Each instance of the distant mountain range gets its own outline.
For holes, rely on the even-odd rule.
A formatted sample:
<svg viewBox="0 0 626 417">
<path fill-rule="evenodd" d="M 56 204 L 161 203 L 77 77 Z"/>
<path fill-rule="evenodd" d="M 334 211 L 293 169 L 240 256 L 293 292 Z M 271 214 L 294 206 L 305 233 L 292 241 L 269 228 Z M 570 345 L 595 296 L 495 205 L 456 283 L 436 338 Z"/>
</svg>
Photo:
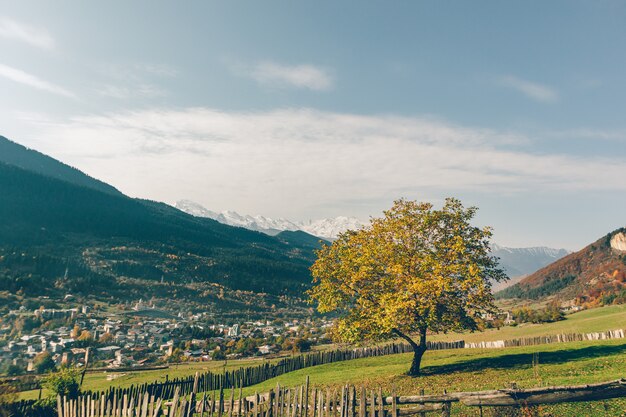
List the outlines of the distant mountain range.
<svg viewBox="0 0 626 417">
<path fill-rule="evenodd" d="M 305 222 L 244 215 L 231 211 L 216 213 L 188 200 L 178 202 L 175 208 L 158 202 L 129 198 L 113 187 L 59 161 L 0 136 L 0 301 L 5 300 L 1 294 L 21 294 L 31 296 L 72 293 L 117 300 L 159 297 L 170 300 L 183 299 L 206 305 L 221 305 L 225 308 L 261 308 L 258 293 L 280 298 L 284 295 L 301 296 L 310 283 L 309 267 L 315 259 L 314 251 L 325 241 L 330 241 L 346 230 L 362 228 L 364 224 L 356 218 L 342 217 Z M 564 250 L 545 248 L 507 248 L 494 245 L 494 254 L 500 257 L 502 266 L 510 276 L 529 274 L 566 254 Z"/>
<path fill-rule="evenodd" d="M 500 264 L 504 270 L 511 279 L 507 282 L 495 284 L 494 290 L 500 290 L 516 283 L 528 275 L 548 265 L 569 254 L 570 252 L 564 249 L 557 249 L 546 247 L 513 248 L 505 247 L 494 244 L 492 246 L 492 253 L 500 259 Z"/>
<path fill-rule="evenodd" d="M 219 291 L 239 291 L 300 296 L 310 283 L 309 267 L 314 259 L 314 250 L 320 246 L 320 239 L 301 232 L 282 232 L 272 236 L 238 227 L 232 227 L 210 219 L 195 217 L 162 203 L 127 197 L 114 188 L 52 158 L 0 137 L 0 293 L 21 293 L 27 296 L 61 294 L 69 292 L 123 300 L 156 297 L 177 298 L 191 296 L 198 302 L 204 302 L 206 296 L 214 302 L 223 302 Z M 241 296 L 253 308 L 258 304 L 251 295 Z M 68 279 L 64 278 L 64 270 L 69 270 Z"/>
<path fill-rule="evenodd" d="M 555 299 L 573 304 L 583 304 L 596 305 L 626 302 L 626 228 L 620 228 L 606 235 L 579 251 L 570 254 L 542 268 L 515 284 L 498 293 L 496 297 L 528 300 L 538 300 Z"/>
<path fill-rule="evenodd" d="M 334 240 L 339 234 L 348 230 L 355 230 L 364 227 L 365 223 L 353 217 L 340 217 L 318 220 L 306 223 L 302 222 L 297 222 L 282 218 L 274 219 L 259 215 L 253 216 L 240 214 L 234 211 L 214 212 L 191 200 L 181 200 L 176 203 L 174 207 L 194 216 L 210 218 L 225 224 L 242 227 L 276 236 L 281 231 L 292 231 L 299 230 L 327 240 Z M 504 247 L 494 244 L 492 248 L 494 255 L 500 258 L 501 266 L 512 280 L 505 283 L 496 284 L 495 289 L 501 289 L 513 284 L 529 274 L 569 254 L 568 250 L 543 247 L 515 248 Z"/>
<path fill-rule="evenodd" d="M 215 220 L 221 223 L 233 226 L 241 227 L 265 233 L 271 235 L 275 235 L 282 231 L 294 231 L 299 230 L 327 240 L 333 240 L 341 233 L 349 229 L 354 230 L 363 227 L 365 224 L 355 217 L 348 217 L 342 216 L 334 218 L 329 218 L 306 222 L 297 222 L 282 218 L 274 219 L 259 215 L 242 215 L 234 211 L 214 212 L 191 200 L 180 200 L 174 205 L 178 209 L 194 216 L 208 218 Z"/>
</svg>

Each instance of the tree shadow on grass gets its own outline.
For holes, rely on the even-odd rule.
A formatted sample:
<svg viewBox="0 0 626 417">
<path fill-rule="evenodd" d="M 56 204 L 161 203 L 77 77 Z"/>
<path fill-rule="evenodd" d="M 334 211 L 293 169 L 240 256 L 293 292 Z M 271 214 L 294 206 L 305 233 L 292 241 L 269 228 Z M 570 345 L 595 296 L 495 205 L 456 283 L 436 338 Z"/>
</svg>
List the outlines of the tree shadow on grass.
<svg viewBox="0 0 626 417">
<path fill-rule="evenodd" d="M 533 357 L 533 353 L 522 353 L 518 354 L 503 354 L 493 357 L 473 359 L 447 365 L 427 366 L 422 368 L 422 375 L 435 375 L 448 374 L 458 372 L 472 372 L 487 369 L 505 369 L 529 367 L 532 366 Z M 615 355 L 626 353 L 626 343 L 618 345 L 608 345 L 591 346 L 579 349 L 565 349 L 547 352 L 538 352 L 538 359 L 540 364 L 560 364 L 572 361 Z"/>
</svg>

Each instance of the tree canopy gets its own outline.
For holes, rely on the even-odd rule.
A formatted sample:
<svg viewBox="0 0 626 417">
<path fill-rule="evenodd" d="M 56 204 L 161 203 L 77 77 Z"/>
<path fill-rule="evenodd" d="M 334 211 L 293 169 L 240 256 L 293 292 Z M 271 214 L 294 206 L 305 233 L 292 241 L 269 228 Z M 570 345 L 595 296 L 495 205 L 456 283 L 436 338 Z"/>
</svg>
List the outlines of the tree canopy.
<svg viewBox="0 0 626 417">
<path fill-rule="evenodd" d="M 435 209 L 431 203 L 420 203 L 403 199 L 396 201 L 391 209 L 384 212 L 384 217 L 372 219 L 369 227 L 341 234 L 337 240 L 317 251 L 318 258 L 311 268 L 314 284 L 309 293 L 321 313 L 334 312 L 339 316 L 331 333 L 336 340 L 351 342 L 379 341 L 397 337 L 403 338 L 413 346 L 415 354 L 409 374 L 418 376 L 422 356 L 426 349 L 426 332 L 443 332 L 468 329 L 475 330 L 484 314 L 496 311 L 491 290 L 491 282 L 507 279 L 505 273 L 498 267 L 497 258 L 490 255 L 491 228 L 477 228 L 470 223 L 478 210 L 474 207 L 465 208 L 458 199 L 448 198 L 441 209 Z"/>
</svg>

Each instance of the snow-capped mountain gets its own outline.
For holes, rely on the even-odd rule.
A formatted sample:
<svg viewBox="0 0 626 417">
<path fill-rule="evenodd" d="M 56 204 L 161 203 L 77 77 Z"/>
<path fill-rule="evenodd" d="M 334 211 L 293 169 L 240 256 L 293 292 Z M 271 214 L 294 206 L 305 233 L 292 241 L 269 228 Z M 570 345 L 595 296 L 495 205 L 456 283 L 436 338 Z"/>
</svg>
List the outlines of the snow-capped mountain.
<svg viewBox="0 0 626 417">
<path fill-rule="evenodd" d="M 210 218 L 215 220 L 219 217 L 220 213 L 214 212 L 207 209 L 201 205 L 192 201 L 188 200 L 181 200 L 175 203 L 175 207 L 182 211 L 186 213 L 197 217 L 201 217 Z"/>
<path fill-rule="evenodd" d="M 281 218 L 274 219 L 258 215 L 254 216 L 240 214 L 234 211 L 226 211 L 217 213 L 207 209 L 201 205 L 189 200 L 181 200 L 176 203 L 175 207 L 189 214 L 200 217 L 207 217 L 228 225 L 242 227 L 272 235 L 276 235 L 282 231 L 292 231 L 301 230 L 314 236 L 328 240 L 334 240 L 342 232 L 361 228 L 366 225 L 357 218 L 341 216 L 334 218 L 317 220 L 306 222 L 296 222 Z M 514 278 L 520 278 L 532 273 L 569 254 L 568 250 L 543 247 L 511 248 L 492 244 L 492 253 L 500 259 L 500 264 L 509 277 Z M 495 285 L 497 290 L 518 281 L 513 279 L 506 283 Z"/>
<path fill-rule="evenodd" d="M 334 239 L 341 233 L 345 232 L 347 230 L 354 230 L 362 228 L 365 224 L 356 218 L 352 217 L 339 216 L 335 218 L 330 218 L 313 221 L 307 224 L 301 224 L 300 229 L 312 235 L 325 238 Z"/>
<path fill-rule="evenodd" d="M 500 259 L 500 264 L 511 280 L 505 283 L 494 285 L 494 289 L 498 290 L 511 285 L 517 282 L 522 278 L 537 271 L 542 268 L 571 253 L 564 249 L 557 249 L 546 247 L 513 248 L 505 247 L 494 244 L 492 246 L 492 253 Z"/>
<path fill-rule="evenodd" d="M 340 216 L 332 219 L 323 219 L 306 222 L 295 222 L 282 218 L 274 219 L 259 215 L 242 215 L 234 211 L 225 211 L 218 213 L 207 209 L 201 205 L 189 200 L 180 200 L 174 205 L 178 209 L 194 216 L 210 218 L 224 224 L 241 227 L 273 235 L 277 234 L 282 231 L 292 231 L 301 230 L 318 237 L 331 240 L 336 238 L 339 234 L 349 229 L 357 229 L 365 226 L 361 221 L 353 217 Z"/>
</svg>

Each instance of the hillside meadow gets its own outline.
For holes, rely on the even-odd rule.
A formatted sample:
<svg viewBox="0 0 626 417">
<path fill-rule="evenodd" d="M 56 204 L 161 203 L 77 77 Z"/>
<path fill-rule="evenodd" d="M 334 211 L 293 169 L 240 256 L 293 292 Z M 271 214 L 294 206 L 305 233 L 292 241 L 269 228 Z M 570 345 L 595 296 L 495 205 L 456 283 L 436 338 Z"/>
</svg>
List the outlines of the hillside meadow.
<svg viewBox="0 0 626 417">
<path fill-rule="evenodd" d="M 626 328 L 626 305 L 611 305 L 582 311 L 564 316 L 565 320 L 552 323 L 533 324 L 527 323 L 516 326 L 505 326 L 499 329 L 490 329 L 480 332 L 453 333 L 433 335 L 430 340 L 448 341 L 463 340 L 471 342 L 501 340 L 559 334 L 572 333 L 589 333 Z"/>
<path fill-rule="evenodd" d="M 244 389 L 244 394 L 249 395 L 255 392 L 265 392 L 279 384 L 288 387 L 301 385 L 309 375 L 311 385 L 315 387 L 335 389 L 346 384 L 364 385 L 368 390 L 382 387 L 385 394 L 416 395 L 423 388 L 426 394 L 441 394 L 445 388 L 448 392 L 463 391 L 477 391 L 509 387 L 513 382 L 520 388 L 561 385 L 577 385 L 626 378 L 626 341 L 622 340 L 595 342 L 578 342 L 503 349 L 468 349 L 426 352 L 423 362 L 423 375 L 419 377 L 409 377 L 404 374 L 410 366 L 412 354 L 402 354 L 348 361 L 314 367 L 293 372 Z M 626 411 L 626 398 L 616 400 L 549 406 L 542 406 L 540 415 L 565 416 L 622 416 Z M 478 410 L 454 405 L 454 415 L 478 415 Z M 533 366 L 533 354 L 537 354 L 538 366 Z"/>
</svg>

